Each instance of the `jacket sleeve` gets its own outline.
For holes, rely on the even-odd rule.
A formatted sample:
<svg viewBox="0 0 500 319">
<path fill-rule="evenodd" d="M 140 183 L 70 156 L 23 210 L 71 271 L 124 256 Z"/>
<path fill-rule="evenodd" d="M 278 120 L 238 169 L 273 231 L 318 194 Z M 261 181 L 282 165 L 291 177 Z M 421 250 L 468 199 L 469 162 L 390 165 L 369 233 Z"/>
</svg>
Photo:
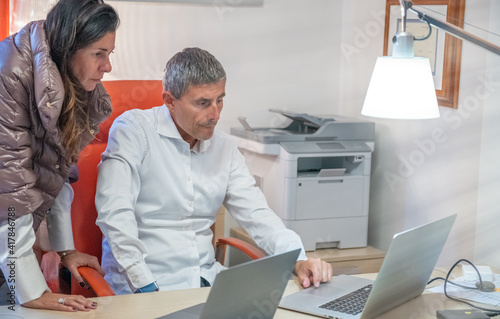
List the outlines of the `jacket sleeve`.
<svg viewBox="0 0 500 319">
<path fill-rule="evenodd" d="M 19 57 L 12 56 L 12 52 L 18 52 L 12 36 L 0 42 L 0 81 L 0 202 L 0 220 L 7 220 L 9 207 L 14 207 L 18 216 L 29 214 L 36 210 L 43 202 L 42 193 L 34 188 L 36 181 L 36 177 L 32 167 L 32 140 L 30 132 L 31 119 L 28 113 L 30 102 L 30 95 L 25 88 L 28 84 L 22 81 L 24 74 L 18 74 L 26 70 L 15 65 L 19 64 Z"/>
<path fill-rule="evenodd" d="M 34 212 L 43 202 L 42 192 L 34 188 L 36 181 L 36 176 L 31 167 L 32 150 L 30 146 L 31 142 L 31 137 L 26 128 L 17 124 L 15 120 L 10 121 L 5 118 L 5 109 L 4 100 L 0 98 L 0 142 L 0 182 L 0 220 L 5 220 L 8 216 L 8 211 L 9 207 L 14 207 L 19 217 Z"/>
<path fill-rule="evenodd" d="M 155 281 L 152 273 L 145 261 L 148 251 L 147 247 L 139 238 L 139 232 L 135 214 L 135 206 L 141 186 L 139 175 L 143 157 L 147 149 L 147 142 L 141 128 L 134 125 L 139 121 L 129 119 L 122 116 L 114 121 L 110 131 L 107 148 L 102 155 L 102 161 L 98 168 L 98 176 L 95 202 L 98 214 L 97 223 L 107 240 L 113 256 L 119 265 L 120 272 L 124 275 L 132 291 L 145 286 Z"/>
<path fill-rule="evenodd" d="M 14 290 L 16 299 L 21 304 L 40 297 L 46 291 L 50 291 L 41 271 L 36 257 L 32 250 L 35 239 L 35 233 L 33 229 L 33 218 L 32 213 L 44 202 L 40 191 L 34 188 L 36 177 L 31 167 L 32 152 L 31 147 L 31 136 L 29 132 L 29 117 L 26 113 L 24 101 L 16 100 L 9 94 L 9 85 L 11 90 L 22 90 L 21 85 L 18 81 L 16 87 L 4 77 L 8 76 L 2 71 L 0 75 L 0 202 L 0 253 L 0 267 L 5 275 L 9 290 Z"/>
</svg>

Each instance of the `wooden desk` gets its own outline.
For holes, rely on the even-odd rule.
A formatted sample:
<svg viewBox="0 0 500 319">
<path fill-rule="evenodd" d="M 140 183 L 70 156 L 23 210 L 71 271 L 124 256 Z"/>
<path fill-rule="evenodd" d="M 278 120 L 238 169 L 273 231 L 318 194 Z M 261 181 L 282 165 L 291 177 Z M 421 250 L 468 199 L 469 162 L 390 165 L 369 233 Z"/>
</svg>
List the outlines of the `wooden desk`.
<svg viewBox="0 0 500 319">
<path fill-rule="evenodd" d="M 93 298 L 98 304 L 98 309 L 87 312 L 77 312 L 73 313 L 31 309 L 15 305 L 15 311 L 8 310 L 6 306 L 0 307 L 0 319 L 11 319 L 6 315 L 10 315 L 17 319 L 23 318 L 28 319 L 63 319 L 70 318 L 115 319 L 138 318 L 145 319 L 156 318 L 205 301 L 208 295 L 210 288 L 191 289 L 142 294 L 107 297 Z M 436 319 L 436 310 L 445 309 L 461 309 L 468 308 L 464 305 L 450 300 L 441 294 L 425 293 L 424 294 L 380 316 L 379 319 L 411 318 L 426 319 Z M 318 318 L 311 316 L 279 308 L 274 318 L 281 319 L 295 319 Z M 285 295 L 298 291 L 299 287 L 295 281 L 290 281 L 285 291 Z M 358 276 L 373 279 L 377 274 L 366 274 Z"/>
<path fill-rule="evenodd" d="M 343 274 L 352 274 L 375 273 L 379 271 L 386 253 L 370 246 L 360 248 L 340 249 L 335 248 L 329 249 L 319 249 L 315 251 L 310 251 L 306 252 L 307 257 L 319 258 L 332 264 L 334 272 L 334 275 Z M 254 245 L 255 243 L 245 230 L 240 227 L 230 228 L 230 236 L 240 239 Z M 239 257 L 242 253 L 235 252 L 238 259 L 243 257 Z M 231 265 L 235 263 L 231 261 Z M 231 254 L 231 259 L 234 258 Z"/>
</svg>

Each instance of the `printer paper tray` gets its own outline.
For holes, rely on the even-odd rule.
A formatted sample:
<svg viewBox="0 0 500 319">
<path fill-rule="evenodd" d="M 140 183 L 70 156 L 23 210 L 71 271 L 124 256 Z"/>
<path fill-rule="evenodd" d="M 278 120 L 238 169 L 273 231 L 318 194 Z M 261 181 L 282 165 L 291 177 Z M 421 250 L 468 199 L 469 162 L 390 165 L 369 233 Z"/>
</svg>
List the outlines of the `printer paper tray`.
<svg viewBox="0 0 500 319">
<path fill-rule="evenodd" d="M 364 186 L 364 181 L 363 176 L 339 176 L 327 178 L 297 178 L 296 191 L 296 214 L 295 219 L 312 219 L 363 216 L 363 202 L 359 199 L 363 198 Z"/>
</svg>

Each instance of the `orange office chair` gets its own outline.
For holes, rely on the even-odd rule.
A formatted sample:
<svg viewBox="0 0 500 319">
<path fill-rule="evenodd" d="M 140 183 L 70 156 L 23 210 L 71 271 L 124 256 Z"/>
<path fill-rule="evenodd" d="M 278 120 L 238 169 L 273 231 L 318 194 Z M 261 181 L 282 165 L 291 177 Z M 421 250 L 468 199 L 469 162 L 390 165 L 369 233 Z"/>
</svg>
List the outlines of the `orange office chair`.
<svg viewBox="0 0 500 319">
<path fill-rule="evenodd" d="M 97 257 L 100 262 L 102 251 L 102 234 L 99 228 L 95 223 L 97 216 L 95 205 L 95 199 L 97 175 L 97 166 L 100 161 L 100 156 L 106 147 L 106 143 L 98 143 L 94 144 L 90 144 L 81 152 L 78 163 L 79 173 L 79 180 L 72 184 L 74 192 L 74 200 L 72 206 L 72 222 L 74 242 L 77 250 Z M 89 284 L 93 289 L 93 291 L 80 287 L 73 278 L 68 288 L 65 284 L 69 279 L 59 282 L 60 291 L 65 293 L 78 294 L 88 297 L 114 295 L 112 290 L 102 276 L 92 268 L 86 267 L 80 267 L 79 271 L 82 276 Z"/>
<path fill-rule="evenodd" d="M 100 263 L 102 252 L 102 234 L 99 228 L 95 223 L 97 216 L 95 205 L 95 198 L 97 175 L 97 166 L 101 160 L 100 156 L 105 149 L 107 144 L 109 130 L 114 119 L 127 110 L 138 108 L 146 109 L 163 104 L 161 94 L 163 90 L 161 81 L 150 80 L 138 81 L 132 80 L 130 81 L 104 81 L 103 84 L 111 98 L 113 111 L 109 118 L 99 125 L 100 130 L 95 139 L 83 149 L 79 156 L 78 164 L 79 172 L 79 180 L 72 184 L 74 192 L 74 198 L 72 206 L 72 223 L 74 242 L 77 250 L 97 257 Z M 81 288 L 69 274 L 69 271 L 63 269 L 60 273 L 59 290 L 64 293 L 79 294 L 87 297 L 115 295 L 114 293 L 102 276 L 93 269 L 88 267 L 80 267 L 79 272 L 92 288 L 92 290 Z"/>
<path fill-rule="evenodd" d="M 149 108 L 164 104 L 161 97 L 162 87 L 161 81 L 111 81 L 103 83 L 112 100 L 113 112 L 107 120 L 101 124 L 100 131 L 93 142 L 85 147 L 80 154 L 78 162 L 79 174 L 79 180 L 72 185 L 74 192 L 74 200 L 72 206 L 72 223 L 75 248 L 80 251 L 97 257 L 100 262 L 102 251 L 102 234 L 99 228 L 95 223 L 97 216 L 95 205 L 95 198 L 97 175 L 97 166 L 100 161 L 100 156 L 106 147 L 109 129 L 114 119 L 126 110 L 134 108 Z M 64 293 L 79 294 L 87 297 L 115 295 L 103 277 L 92 268 L 86 267 L 80 267 L 79 272 L 91 286 L 92 290 L 82 288 L 73 280 L 68 280 L 66 272 L 66 279 L 59 282 L 60 291 Z M 265 254 L 250 244 L 236 238 L 220 238 L 216 244 L 216 259 L 223 264 L 227 244 L 239 249 L 253 259 L 263 258 Z"/>
<path fill-rule="evenodd" d="M 230 237 L 224 237 L 218 239 L 216 243 L 215 255 L 215 259 L 224 266 L 227 245 L 238 249 L 244 253 L 249 257 L 254 260 L 262 258 L 267 255 L 254 246 L 242 240 L 236 238 Z"/>
</svg>

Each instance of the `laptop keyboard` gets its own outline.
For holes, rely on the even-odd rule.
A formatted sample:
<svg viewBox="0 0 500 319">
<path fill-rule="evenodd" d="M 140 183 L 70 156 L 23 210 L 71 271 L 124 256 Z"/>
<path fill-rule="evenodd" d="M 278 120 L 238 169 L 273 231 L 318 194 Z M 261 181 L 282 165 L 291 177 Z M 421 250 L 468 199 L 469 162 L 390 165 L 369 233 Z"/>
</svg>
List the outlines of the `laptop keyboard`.
<svg viewBox="0 0 500 319">
<path fill-rule="evenodd" d="M 319 306 L 321 308 L 344 313 L 354 315 L 361 313 L 365 305 L 372 288 L 372 283 L 355 291 L 351 293 L 338 298 Z"/>
</svg>

